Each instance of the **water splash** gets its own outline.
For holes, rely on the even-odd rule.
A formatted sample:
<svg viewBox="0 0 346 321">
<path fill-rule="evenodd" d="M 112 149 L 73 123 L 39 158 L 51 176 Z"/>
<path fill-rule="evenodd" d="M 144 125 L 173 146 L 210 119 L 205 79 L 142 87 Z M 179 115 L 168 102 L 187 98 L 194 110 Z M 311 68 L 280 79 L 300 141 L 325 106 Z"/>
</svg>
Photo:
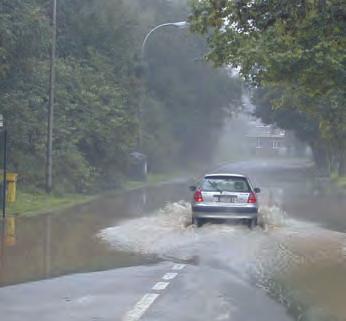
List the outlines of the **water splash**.
<svg viewBox="0 0 346 321">
<path fill-rule="evenodd" d="M 213 224 L 205 224 L 201 229 L 191 225 L 191 208 L 189 203 L 185 202 L 169 203 L 164 207 L 151 215 L 127 221 L 117 226 L 104 229 L 99 233 L 99 237 L 113 247 L 125 251 L 157 256 L 164 259 L 188 260 L 198 258 L 199 263 L 231 269 L 243 277 L 250 271 L 257 270 L 253 267 L 264 265 L 259 260 L 258 253 L 265 251 L 264 255 L 270 263 L 270 257 L 277 258 L 277 252 L 281 253 L 279 257 L 286 255 L 279 246 L 275 247 L 276 242 L 272 235 L 276 229 L 281 228 L 281 233 L 284 233 L 283 228 L 292 222 L 288 220 L 286 213 L 276 206 L 262 208 L 260 216 L 265 228 L 265 232 L 259 227 L 252 231 L 241 225 Z"/>
<path fill-rule="evenodd" d="M 315 305 L 307 308 L 300 305 L 302 292 L 296 289 L 288 291 L 286 286 L 281 280 L 288 280 L 300 271 L 317 265 L 322 266 L 331 262 L 345 262 L 344 248 L 346 239 L 344 234 L 330 231 L 312 223 L 291 219 L 283 209 L 277 204 L 261 207 L 260 214 L 264 229 L 259 227 L 251 231 L 247 227 L 222 224 L 207 224 L 199 229 L 191 225 L 191 211 L 190 204 L 186 202 L 168 203 L 164 208 L 151 215 L 123 222 L 119 225 L 102 230 L 99 234 L 100 238 L 114 248 L 131 252 L 158 256 L 163 259 L 177 260 L 190 260 L 202 266 L 208 266 L 237 276 L 241 280 L 252 283 L 264 290 L 280 302 L 287 306 L 298 319 L 310 314 L 315 315 Z"/>
<path fill-rule="evenodd" d="M 162 256 L 168 255 L 177 248 L 186 246 L 195 241 L 196 236 L 192 231 L 192 227 L 188 225 L 191 223 L 190 214 L 190 207 L 188 203 L 184 202 L 179 202 L 175 203 L 169 203 L 163 208 L 149 216 L 139 218 L 124 222 L 120 225 L 104 229 L 99 233 L 99 237 L 111 245 L 121 250 L 144 254 L 148 254 Z"/>
</svg>

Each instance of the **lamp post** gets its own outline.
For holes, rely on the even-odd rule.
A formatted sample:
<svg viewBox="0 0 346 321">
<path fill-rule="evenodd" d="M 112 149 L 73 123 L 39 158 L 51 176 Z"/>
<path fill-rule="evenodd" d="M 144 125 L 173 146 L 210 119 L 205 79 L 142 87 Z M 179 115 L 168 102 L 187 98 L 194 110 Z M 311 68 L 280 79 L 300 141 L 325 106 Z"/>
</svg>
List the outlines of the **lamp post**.
<svg viewBox="0 0 346 321">
<path fill-rule="evenodd" d="M 173 22 L 161 24 L 155 27 L 148 32 L 144 39 L 142 44 L 141 55 L 142 60 L 144 59 L 145 49 L 146 44 L 148 39 L 151 35 L 154 32 L 158 29 L 164 27 L 171 27 L 169 26 L 175 27 L 180 29 L 184 29 L 188 27 L 189 25 L 189 23 L 185 21 L 182 21 L 178 22 Z"/>
<path fill-rule="evenodd" d="M 158 25 L 150 30 L 146 35 L 143 41 L 141 48 L 141 57 L 140 57 L 142 65 L 144 65 L 146 44 L 149 38 L 152 34 L 152 33 L 161 28 L 166 27 L 173 27 L 181 29 L 183 29 L 189 26 L 189 23 L 185 21 L 181 21 L 177 22 L 173 22 L 165 23 Z M 138 108 L 138 138 L 137 145 L 139 152 L 143 152 L 143 146 L 142 119 L 142 113 L 144 102 L 145 94 L 144 83 L 142 87 L 142 92 L 140 98 L 140 102 Z M 147 162 L 146 159 L 143 165 L 143 171 L 142 169 L 144 179 L 146 179 L 147 175 Z M 144 74 L 142 77 L 145 78 Z"/>
<path fill-rule="evenodd" d="M 146 35 L 143 41 L 141 48 L 141 61 L 142 65 L 144 65 L 145 55 L 145 50 L 147 42 L 150 36 L 157 30 L 164 27 L 174 27 L 179 29 L 183 29 L 187 28 L 190 24 L 188 22 L 184 21 L 180 21 L 178 22 L 174 22 L 164 23 L 156 26 L 149 31 Z M 142 112 L 144 101 L 144 97 L 145 95 L 144 90 L 144 86 L 143 84 L 143 89 L 141 97 L 141 99 L 138 110 L 138 122 L 139 126 L 138 133 L 138 146 L 140 151 L 142 151 L 142 125 L 141 127 L 142 119 Z"/>
<path fill-rule="evenodd" d="M 7 170 L 7 132 L 4 119 L 2 114 L 0 114 L 0 129 L 3 133 L 3 177 L 2 196 L 3 201 L 2 204 L 2 215 L 3 219 L 5 218 L 6 214 L 6 200 Z"/>
<path fill-rule="evenodd" d="M 57 4 L 57 0 L 53 0 L 52 17 L 52 38 L 51 42 L 50 65 L 49 92 L 48 118 L 47 139 L 47 145 L 46 168 L 46 192 L 49 193 L 52 191 L 53 182 L 52 178 L 53 160 L 53 136 L 54 114 L 55 86 L 55 71 L 56 49 L 56 38 Z"/>
</svg>

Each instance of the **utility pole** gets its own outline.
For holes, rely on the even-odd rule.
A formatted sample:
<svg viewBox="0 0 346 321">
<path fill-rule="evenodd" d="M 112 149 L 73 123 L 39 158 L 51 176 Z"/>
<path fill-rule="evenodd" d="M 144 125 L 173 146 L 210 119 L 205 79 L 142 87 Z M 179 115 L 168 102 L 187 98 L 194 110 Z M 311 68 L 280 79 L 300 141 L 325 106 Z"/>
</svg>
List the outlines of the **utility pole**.
<svg viewBox="0 0 346 321">
<path fill-rule="evenodd" d="M 3 219 L 5 219 L 6 215 L 7 189 L 7 131 L 5 127 L 4 129 L 4 140 L 3 138 L 4 146 L 3 165 L 3 191 L 2 189 L 3 195 L 2 193 L 3 201 L 3 207 L 2 209 Z"/>
<path fill-rule="evenodd" d="M 55 71 L 56 49 L 56 35 L 57 29 L 56 25 L 57 9 L 57 0 L 53 0 L 52 16 L 52 20 L 51 24 L 52 28 L 51 51 L 50 56 L 50 68 L 49 91 L 48 119 L 47 144 L 46 167 L 46 192 L 49 193 L 52 191 L 53 181 L 52 177 L 53 161 L 53 137 L 54 115 L 54 111 L 55 89 Z"/>
<path fill-rule="evenodd" d="M 2 196 L 2 218 L 5 219 L 6 215 L 6 211 L 7 183 L 7 131 L 4 118 L 2 114 L 0 114 L 0 129 L 2 130 L 3 136 L 3 169 Z"/>
</svg>

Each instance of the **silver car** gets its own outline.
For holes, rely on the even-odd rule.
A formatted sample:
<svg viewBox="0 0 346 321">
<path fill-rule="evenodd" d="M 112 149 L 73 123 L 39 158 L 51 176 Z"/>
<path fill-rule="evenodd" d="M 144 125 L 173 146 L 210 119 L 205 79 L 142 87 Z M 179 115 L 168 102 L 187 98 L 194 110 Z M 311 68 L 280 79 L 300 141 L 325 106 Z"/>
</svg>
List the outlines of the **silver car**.
<svg viewBox="0 0 346 321">
<path fill-rule="evenodd" d="M 195 186 L 190 186 L 190 190 L 194 192 L 192 202 L 192 223 L 200 227 L 206 221 L 215 219 L 224 220 L 238 220 L 245 221 L 251 229 L 257 225 L 258 217 L 258 202 L 256 194 L 260 192 L 260 188 L 254 188 L 249 180 L 246 176 L 237 174 L 208 174 Z"/>
</svg>

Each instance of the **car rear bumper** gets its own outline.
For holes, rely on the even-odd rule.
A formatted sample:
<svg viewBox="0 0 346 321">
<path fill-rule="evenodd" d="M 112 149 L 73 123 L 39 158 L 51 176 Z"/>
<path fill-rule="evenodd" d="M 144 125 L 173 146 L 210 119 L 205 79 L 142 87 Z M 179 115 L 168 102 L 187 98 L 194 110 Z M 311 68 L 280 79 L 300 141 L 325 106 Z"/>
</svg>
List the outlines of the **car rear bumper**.
<svg viewBox="0 0 346 321">
<path fill-rule="evenodd" d="M 196 218 L 220 219 L 253 219 L 257 217 L 258 209 L 257 207 L 222 207 L 216 206 L 218 207 L 212 206 L 192 206 L 192 216 Z"/>
</svg>

